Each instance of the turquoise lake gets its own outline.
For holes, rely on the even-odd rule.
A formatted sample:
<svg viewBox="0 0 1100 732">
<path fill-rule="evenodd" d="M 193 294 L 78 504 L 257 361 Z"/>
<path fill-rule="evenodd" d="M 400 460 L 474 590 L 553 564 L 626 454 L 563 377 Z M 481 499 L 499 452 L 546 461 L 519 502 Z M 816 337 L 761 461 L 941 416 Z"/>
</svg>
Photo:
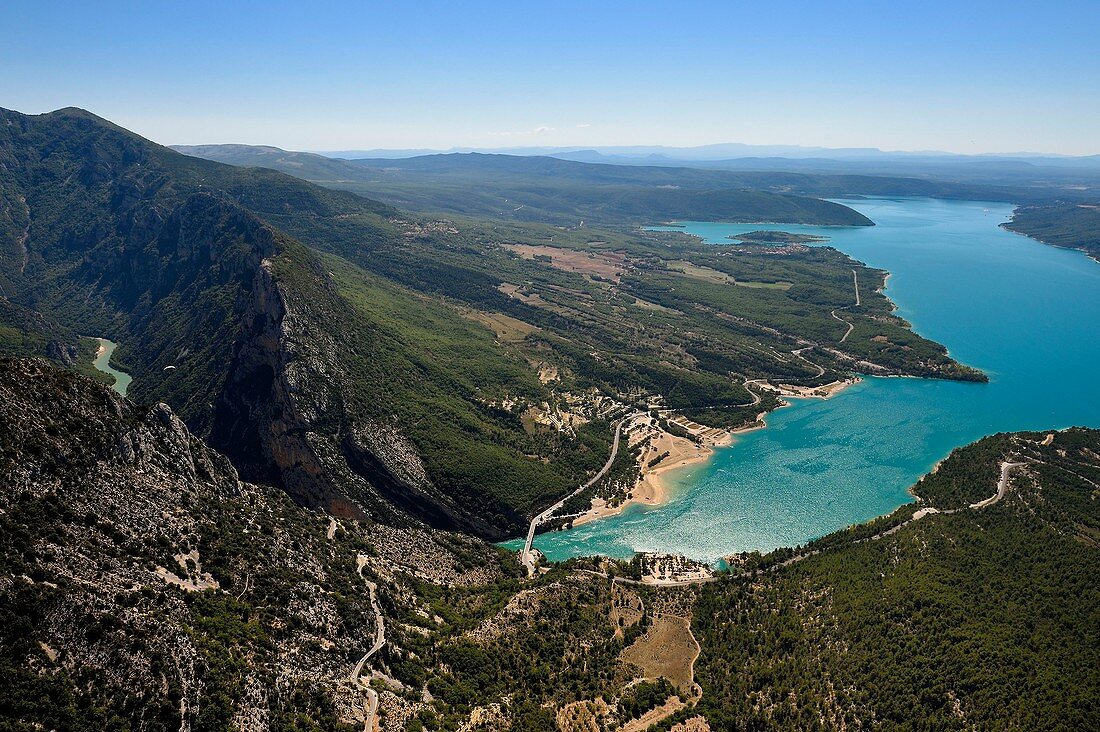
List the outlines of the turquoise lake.
<svg viewBox="0 0 1100 732">
<path fill-rule="evenodd" d="M 852 228 L 686 223 L 684 230 L 717 245 L 728 245 L 728 235 L 766 228 L 828 236 L 830 245 L 869 265 L 891 271 L 887 293 L 918 332 L 945 345 L 957 360 L 985 371 L 992 381 L 984 385 L 906 378 L 868 378 L 829 400 L 800 400 L 767 416 L 768 428 L 743 435 L 708 462 L 670 475 L 675 498 L 657 508 L 633 507 L 622 514 L 571 530 L 537 535 L 533 545 L 553 560 L 592 554 L 626 557 L 637 551 L 675 552 L 711 562 L 733 552 L 797 545 L 840 528 L 885 514 L 912 499 L 906 490 L 954 448 L 994 432 L 1100 425 L 1100 265 L 1079 252 L 1053 248 L 999 228 L 1013 210 L 1008 204 L 913 199 L 866 199 L 843 202 L 870 217 L 877 226 Z"/>
</svg>

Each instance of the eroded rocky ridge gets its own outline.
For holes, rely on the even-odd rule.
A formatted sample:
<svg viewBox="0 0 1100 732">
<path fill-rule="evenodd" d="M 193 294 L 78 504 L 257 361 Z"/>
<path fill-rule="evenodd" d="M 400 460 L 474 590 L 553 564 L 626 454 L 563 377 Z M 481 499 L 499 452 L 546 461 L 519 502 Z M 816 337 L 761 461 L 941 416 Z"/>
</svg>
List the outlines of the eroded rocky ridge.
<svg viewBox="0 0 1100 732">
<path fill-rule="evenodd" d="M 166 405 L 140 408 L 106 388 L 35 359 L 0 360 L 0 645 L 2 719 L 62 730 L 126 722 L 134 729 L 272 729 L 303 715 L 324 725 L 363 724 L 364 692 L 349 678 L 350 671 L 371 643 L 378 619 L 366 595 L 364 579 L 375 582 L 386 613 L 416 600 L 397 593 L 397 578 L 406 575 L 444 584 L 492 580 L 492 551 L 474 540 L 415 529 L 397 530 L 367 521 L 337 522 L 294 505 L 282 492 L 242 481 L 228 460 L 203 444 Z M 400 646 L 393 642 L 373 662 L 379 670 L 404 657 Z"/>
<path fill-rule="evenodd" d="M 8 351 L 39 354 L 71 368 L 76 362 L 79 336 L 102 335 L 121 342 L 115 358 L 135 377 L 130 395 L 139 404 L 168 403 L 191 429 L 229 457 L 248 480 L 283 487 L 299 505 L 324 508 L 340 516 L 372 516 L 403 525 L 423 520 L 433 526 L 495 535 L 502 531 L 462 508 L 430 482 L 414 446 L 381 419 L 386 407 L 360 398 L 359 412 L 349 409 L 348 359 L 369 363 L 371 354 L 353 355 L 340 334 L 360 330 L 333 286 L 317 254 L 271 223 L 294 213 L 297 232 L 315 234 L 354 217 L 361 237 L 385 238 L 388 209 L 372 201 L 311 186 L 271 171 L 238 169 L 177 154 L 79 109 L 35 116 L 0 111 L 0 317 L 31 335 Z"/>
</svg>

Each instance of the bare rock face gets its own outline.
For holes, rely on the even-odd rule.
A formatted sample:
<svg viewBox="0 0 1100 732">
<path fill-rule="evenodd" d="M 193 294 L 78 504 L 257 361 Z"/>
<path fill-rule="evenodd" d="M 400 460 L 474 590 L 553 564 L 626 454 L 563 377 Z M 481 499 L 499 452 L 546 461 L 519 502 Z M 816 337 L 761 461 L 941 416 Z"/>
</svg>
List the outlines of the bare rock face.
<svg viewBox="0 0 1100 732">
<path fill-rule="evenodd" d="M 345 434 L 341 443 L 342 456 L 349 469 L 370 484 L 377 495 L 387 503 L 437 529 L 467 531 L 495 538 L 499 531 L 487 522 L 463 510 L 452 500 L 433 485 L 418 451 L 411 441 L 391 426 L 373 422 L 363 426 L 353 426 Z"/>
<path fill-rule="evenodd" d="M 425 489 L 430 487 L 430 480 L 423 462 L 415 446 L 395 428 L 385 425 L 375 423 L 354 430 L 349 434 L 348 441 L 354 450 L 375 455 L 397 481 L 416 489 Z"/>
<path fill-rule="evenodd" d="M 50 341 L 47 345 L 46 354 L 49 358 L 63 365 L 71 368 L 76 365 L 78 357 L 78 350 L 75 345 L 64 343 L 57 341 Z"/>
<path fill-rule="evenodd" d="M 500 529 L 458 505 L 433 484 L 415 445 L 395 428 L 377 419 L 350 412 L 345 397 L 354 387 L 341 358 L 347 349 L 338 336 L 350 315 L 323 270 L 302 265 L 291 284 L 280 277 L 280 259 L 265 259 L 255 272 L 230 368 L 215 407 L 209 441 L 231 458 L 247 480 L 281 486 L 299 505 L 326 510 L 333 515 L 356 518 L 370 517 L 399 525 L 425 524 L 437 529 L 466 531 L 490 538 L 503 538 Z"/>
</svg>

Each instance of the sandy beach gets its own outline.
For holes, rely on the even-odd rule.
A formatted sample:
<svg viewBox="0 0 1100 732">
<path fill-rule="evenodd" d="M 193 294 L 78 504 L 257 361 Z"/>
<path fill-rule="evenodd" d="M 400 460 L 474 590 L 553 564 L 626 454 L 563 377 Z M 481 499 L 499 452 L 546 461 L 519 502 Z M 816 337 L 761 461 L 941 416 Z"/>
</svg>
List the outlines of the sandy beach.
<svg viewBox="0 0 1100 732">
<path fill-rule="evenodd" d="M 824 385 L 816 387 L 807 387 L 784 384 L 775 385 L 771 388 L 782 396 L 796 398 L 817 398 L 826 399 L 859 382 L 859 378 L 840 380 Z"/>
<path fill-rule="evenodd" d="M 573 526 L 578 526 L 592 521 L 622 513 L 629 506 L 635 504 L 650 506 L 661 506 L 670 499 L 670 488 L 665 477 L 667 473 L 695 464 L 705 463 L 714 453 L 713 447 L 730 445 L 732 438 L 731 433 L 725 432 L 719 437 L 705 440 L 702 444 L 661 430 L 654 438 L 649 448 L 641 454 L 642 465 L 640 479 L 632 489 L 627 500 L 610 508 L 603 498 L 593 498 L 591 509 L 573 520 Z M 670 454 L 653 467 L 647 467 L 647 462 L 666 452 Z"/>
<path fill-rule="evenodd" d="M 589 509 L 571 521 L 574 527 L 607 517 L 620 514 L 632 505 L 659 506 L 667 503 L 671 496 L 667 474 L 697 464 L 703 464 L 713 456 L 715 447 L 730 446 L 737 435 L 765 428 L 767 412 L 763 411 L 758 414 L 754 423 L 729 431 L 709 429 L 678 417 L 675 423 L 702 437 L 699 442 L 670 434 L 654 426 L 644 428 L 639 437 L 630 441 L 633 446 L 646 434 L 653 434 L 651 445 L 641 455 L 640 477 L 625 501 L 610 507 L 604 498 L 593 498 Z M 828 399 L 861 380 L 856 378 L 838 381 L 818 387 L 805 387 L 783 384 L 769 386 L 782 397 Z M 652 467 L 647 462 L 666 452 L 668 456 Z"/>
</svg>

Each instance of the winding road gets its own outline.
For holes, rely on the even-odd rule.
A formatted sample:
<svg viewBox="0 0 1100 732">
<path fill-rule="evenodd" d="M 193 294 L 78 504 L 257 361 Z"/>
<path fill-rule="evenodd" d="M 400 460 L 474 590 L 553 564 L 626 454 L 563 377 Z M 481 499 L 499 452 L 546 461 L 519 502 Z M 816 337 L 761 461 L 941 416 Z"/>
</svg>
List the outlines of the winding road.
<svg viewBox="0 0 1100 732">
<path fill-rule="evenodd" d="M 811 361 L 803 356 L 802 353 L 807 350 L 811 350 L 814 346 L 808 346 L 803 348 L 791 351 L 791 354 L 818 370 L 818 373 L 812 378 L 818 378 L 824 375 L 826 371 L 825 368 Z"/>
<path fill-rule="evenodd" d="M 981 509 L 997 503 L 1004 497 L 1010 475 L 1010 471 L 1014 468 L 1022 465 L 1025 463 L 1015 463 L 1004 461 L 1001 466 L 1001 476 L 997 488 L 997 492 L 991 497 L 970 505 L 969 509 Z"/>
<path fill-rule="evenodd" d="M 833 318 L 847 325 L 848 329 L 838 342 L 842 343 L 845 342 L 854 329 L 854 324 L 844 319 L 837 315 L 837 309 L 830 312 Z M 858 280 L 858 274 L 857 269 L 852 269 L 855 300 L 854 307 L 859 307 L 861 303 Z M 838 309 L 847 309 L 847 307 Z"/>
<path fill-rule="evenodd" d="M 377 712 L 378 702 L 377 692 L 369 686 L 369 682 L 362 680 L 362 674 L 363 668 L 367 661 L 386 644 L 384 618 L 377 600 L 376 584 L 362 576 L 362 572 L 368 560 L 366 555 L 357 555 L 357 570 L 367 586 L 371 606 L 376 618 L 376 625 L 375 638 L 373 645 L 355 665 L 350 675 L 351 682 L 367 694 L 367 705 L 364 724 L 364 732 L 373 732 L 375 716 Z"/>
<path fill-rule="evenodd" d="M 844 319 L 837 315 L 836 310 L 832 310 L 831 313 L 832 317 L 843 323 L 845 323 L 848 327 L 847 331 L 844 334 L 839 341 L 840 343 L 844 343 L 854 329 L 854 324 Z"/>
<path fill-rule="evenodd" d="M 749 380 L 745 379 L 743 386 L 752 398 L 752 402 L 748 405 L 742 405 L 745 406 L 756 406 L 760 404 L 762 400 L 761 395 L 749 388 L 749 384 L 757 384 L 763 387 L 771 387 L 768 381 L 764 379 Z"/>
<path fill-rule="evenodd" d="M 642 412 L 636 412 L 620 419 L 616 422 L 611 452 L 609 458 L 597 474 L 588 481 L 566 496 L 533 518 L 530 523 L 524 547 L 521 554 L 521 561 L 528 571 L 528 576 L 533 576 L 535 571 L 535 561 L 532 552 L 532 544 L 537 526 L 551 518 L 568 501 L 594 484 L 606 475 L 615 459 L 619 448 L 622 426 L 629 420 L 642 415 Z"/>
</svg>

